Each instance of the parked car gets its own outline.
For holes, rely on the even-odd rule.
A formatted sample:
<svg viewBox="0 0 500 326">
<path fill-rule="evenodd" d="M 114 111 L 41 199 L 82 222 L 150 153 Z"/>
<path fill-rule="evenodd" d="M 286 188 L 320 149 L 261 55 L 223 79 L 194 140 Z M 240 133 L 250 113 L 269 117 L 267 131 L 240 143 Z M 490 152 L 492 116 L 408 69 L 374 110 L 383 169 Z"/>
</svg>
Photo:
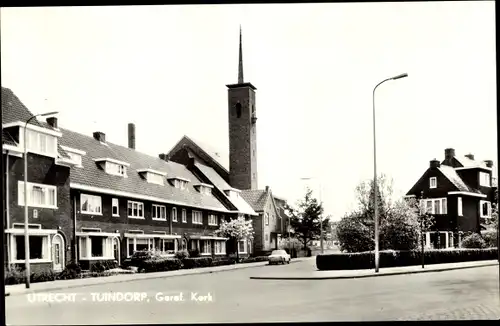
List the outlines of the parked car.
<svg viewBox="0 0 500 326">
<path fill-rule="evenodd" d="M 291 259 L 290 255 L 284 250 L 273 250 L 271 253 L 270 257 L 269 255 L 269 264 L 279 264 L 277 263 L 285 264 L 285 263 L 289 264 Z"/>
</svg>

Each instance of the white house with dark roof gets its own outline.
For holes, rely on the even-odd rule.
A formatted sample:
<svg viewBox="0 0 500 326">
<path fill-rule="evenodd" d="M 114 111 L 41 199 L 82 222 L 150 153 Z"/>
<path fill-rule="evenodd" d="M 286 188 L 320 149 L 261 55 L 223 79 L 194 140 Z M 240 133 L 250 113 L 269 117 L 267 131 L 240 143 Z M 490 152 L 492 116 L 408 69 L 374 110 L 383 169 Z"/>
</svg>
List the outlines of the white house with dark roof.
<svg viewBox="0 0 500 326">
<path fill-rule="evenodd" d="M 445 159 L 441 162 L 435 159 L 430 161 L 429 167 L 406 195 L 407 198 L 416 198 L 428 213 L 432 214 L 435 219 L 435 227 L 425 235 L 425 242 L 427 247 L 446 248 L 459 246 L 464 233 L 473 232 L 479 233 L 485 228 L 484 224 L 491 218 L 493 197 L 496 185 L 493 181 L 494 172 L 493 161 L 489 160 L 479 161 L 471 154 L 463 156 L 457 156 L 454 149 L 449 148 L 445 150 Z"/>
</svg>

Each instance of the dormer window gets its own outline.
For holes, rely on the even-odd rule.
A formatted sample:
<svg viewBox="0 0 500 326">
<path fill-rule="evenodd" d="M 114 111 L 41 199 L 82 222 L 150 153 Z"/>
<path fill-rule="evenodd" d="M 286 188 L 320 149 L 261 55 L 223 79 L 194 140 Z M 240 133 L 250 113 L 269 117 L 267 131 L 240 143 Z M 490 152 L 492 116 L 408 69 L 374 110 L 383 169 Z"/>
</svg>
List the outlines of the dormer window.
<svg viewBox="0 0 500 326">
<path fill-rule="evenodd" d="M 490 174 L 485 172 L 479 172 L 479 182 L 480 186 L 488 187 L 492 187 L 491 186 Z"/>
<path fill-rule="evenodd" d="M 197 190 L 201 193 L 206 195 L 210 195 L 212 192 L 212 190 L 213 186 L 208 184 L 200 183 L 201 184 L 194 185 Z"/>
<path fill-rule="evenodd" d="M 435 177 L 431 177 L 429 180 L 429 188 L 434 189 L 432 188 L 437 188 L 437 178 Z"/>
<path fill-rule="evenodd" d="M 56 136 L 43 133 L 34 130 L 28 129 L 27 132 L 27 137 L 26 142 L 28 151 L 38 154 L 45 155 L 53 157 L 57 155 L 57 138 Z"/>
<path fill-rule="evenodd" d="M 100 159 L 95 159 L 96 162 L 101 165 L 101 166 L 105 171 L 105 172 L 109 174 L 114 175 L 125 177 L 127 176 L 127 168 L 129 165 L 128 163 L 108 158 L 98 158 Z"/>
<path fill-rule="evenodd" d="M 167 174 L 163 172 L 150 169 L 141 169 L 143 170 L 138 170 L 138 174 L 139 173 L 146 179 L 148 183 L 151 183 L 160 185 L 164 185 L 164 181 Z"/>
<path fill-rule="evenodd" d="M 190 180 L 178 177 L 171 177 L 173 178 L 169 178 L 169 179 L 174 187 L 182 190 L 186 189 L 189 181 Z"/>
<path fill-rule="evenodd" d="M 68 156 L 69 156 L 72 163 L 77 167 L 83 167 L 82 162 L 82 156 L 86 155 L 86 152 L 76 149 L 65 146 L 61 146 L 62 149 L 67 152 Z"/>
<path fill-rule="evenodd" d="M 239 198 L 240 195 L 239 194 L 240 191 L 236 189 L 232 188 L 234 189 L 228 189 L 224 190 L 224 193 L 230 198 L 235 199 Z"/>
</svg>

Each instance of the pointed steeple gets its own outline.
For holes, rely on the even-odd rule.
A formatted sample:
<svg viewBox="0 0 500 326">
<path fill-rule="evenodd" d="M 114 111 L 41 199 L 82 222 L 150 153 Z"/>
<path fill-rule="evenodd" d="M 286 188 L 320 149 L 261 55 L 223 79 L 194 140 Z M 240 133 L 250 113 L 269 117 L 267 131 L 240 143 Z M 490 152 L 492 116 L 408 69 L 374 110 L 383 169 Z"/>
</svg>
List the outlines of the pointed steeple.
<svg viewBox="0 0 500 326">
<path fill-rule="evenodd" d="M 240 26 L 240 30 L 239 49 L 239 58 L 238 77 L 238 84 L 242 84 L 244 83 L 243 68 L 243 64 L 242 45 L 242 35 L 241 24 Z"/>
</svg>

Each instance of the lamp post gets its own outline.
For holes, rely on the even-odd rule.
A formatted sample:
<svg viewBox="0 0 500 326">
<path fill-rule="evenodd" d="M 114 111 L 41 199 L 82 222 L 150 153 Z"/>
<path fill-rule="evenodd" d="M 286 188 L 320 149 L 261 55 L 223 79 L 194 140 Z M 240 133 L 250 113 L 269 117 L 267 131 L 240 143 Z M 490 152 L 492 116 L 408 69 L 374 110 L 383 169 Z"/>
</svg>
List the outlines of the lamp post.
<svg viewBox="0 0 500 326">
<path fill-rule="evenodd" d="M 320 245 L 322 255 L 324 253 L 323 236 L 323 217 L 321 213 L 320 218 Z M 322 206 L 323 205 L 322 200 L 322 190 L 321 183 L 318 184 L 319 200 Z M 301 180 L 310 180 L 315 178 L 305 177 L 307 178 L 301 178 Z"/>
<path fill-rule="evenodd" d="M 378 273 L 379 269 L 379 242 L 378 217 L 377 194 L 377 176 L 376 153 L 376 135 L 375 102 L 375 92 L 378 87 L 385 82 L 391 80 L 395 80 L 407 77 L 408 76 L 407 72 L 402 74 L 383 80 L 374 87 L 373 92 L 372 98 L 373 102 L 373 134 L 374 156 L 374 213 L 375 235 L 375 272 Z"/>
<path fill-rule="evenodd" d="M 419 206 L 420 219 L 421 237 L 421 258 L 422 268 L 424 268 L 425 259 L 424 252 L 425 254 L 424 243 L 425 239 L 424 238 L 424 214 L 426 213 L 423 206 L 424 205 L 423 196 L 423 191 L 421 191 L 420 201 Z"/>
<path fill-rule="evenodd" d="M 28 189 L 27 185 L 28 181 L 28 177 L 27 160 L 28 162 L 27 153 L 27 126 L 29 122 L 39 116 L 49 116 L 57 114 L 59 112 L 48 112 L 50 113 L 39 114 L 31 116 L 26 122 L 24 128 L 24 229 L 25 251 L 25 261 L 26 283 L 26 288 L 30 288 L 30 266 L 29 259 L 30 255 L 29 244 L 28 221 Z"/>
</svg>

